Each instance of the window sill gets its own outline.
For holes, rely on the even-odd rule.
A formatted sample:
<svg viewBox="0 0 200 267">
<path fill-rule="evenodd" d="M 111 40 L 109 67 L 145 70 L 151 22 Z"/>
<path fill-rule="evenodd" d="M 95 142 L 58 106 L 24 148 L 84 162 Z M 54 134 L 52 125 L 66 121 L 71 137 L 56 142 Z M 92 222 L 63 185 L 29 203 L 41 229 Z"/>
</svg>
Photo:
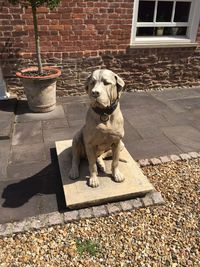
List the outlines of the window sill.
<svg viewBox="0 0 200 267">
<path fill-rule="evenodd" d="M 179 38 L 161 37 L 156 37 L 152 38 L 144 37 L 138 37 L 135 42 L 130 45 L 130 48 L 159 48 L 178 47 L 197 47 L 199 43 L 193 42 L 192 43 L 190 39 L 183 38 Z"/>
</svg>

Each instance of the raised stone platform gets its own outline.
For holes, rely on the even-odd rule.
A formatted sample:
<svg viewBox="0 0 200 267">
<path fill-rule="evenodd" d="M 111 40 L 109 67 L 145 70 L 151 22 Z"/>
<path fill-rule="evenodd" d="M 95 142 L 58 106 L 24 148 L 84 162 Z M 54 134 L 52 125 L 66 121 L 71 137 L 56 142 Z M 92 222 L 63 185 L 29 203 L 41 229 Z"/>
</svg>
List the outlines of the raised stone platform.
<svg viewBox="0 0 200 267">
<path fill-rule="evenodd" d="M 63 186 L 64 193 L 67 207 L 71 209 L 75 208 L 79 208 L 122 200 L 128 199 L 140 196 L 142 196 L 155 189 L 144 175 L 138 165 L 125 148 L 121 153 L 120 157 L 127 160 L 127 163 L 120 161 L 119 166 L 120 171 L 125 175 L 125 181 L 121 183 L 117 183 L 113 181 L 111 174 L 111 159 L 105 160 L 107 172 L 105 173 L 99 172 L 99 176 L 100 186 L 96 188 L 92 188 L 87 185 L 87 181 L 89 176 L 88 164 L 86 160 L 82 160 L 80 167 L 80 175 L 79 179 L 75 180 L 69 179 L 68 174 L 71 167 L 71 150 L 72 140 L 66 140 L 62 141 L 56 141 L 56 147 Z"/>
</svg>

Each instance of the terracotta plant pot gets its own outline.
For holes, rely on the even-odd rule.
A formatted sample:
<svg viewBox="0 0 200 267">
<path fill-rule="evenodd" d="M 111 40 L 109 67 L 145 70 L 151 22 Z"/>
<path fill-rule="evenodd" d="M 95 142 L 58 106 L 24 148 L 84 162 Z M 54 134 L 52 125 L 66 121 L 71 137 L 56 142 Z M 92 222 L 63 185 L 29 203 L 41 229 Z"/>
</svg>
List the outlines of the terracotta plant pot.
<svg viewBox="0 0 200 267">
<path fill-rule="evenodd" d="M 30 67 L 17 72 L 16 73 L 17 77 L 21 78 L 23 83 L 24 89 L 27 99 L 29 107 L 32 111 L 37 112 L 49 112 L 55 109 L 56 103 L 56 85 L 57 79 L 61 74 L 61 70 L 54 67 L 46 66 L 42 69 L 50 72 L 50 74 L 46 76 L 31 76 L 25 73 L 30 73 L 38 70 L 38 68 L 36 67 Z"/>
</svg>

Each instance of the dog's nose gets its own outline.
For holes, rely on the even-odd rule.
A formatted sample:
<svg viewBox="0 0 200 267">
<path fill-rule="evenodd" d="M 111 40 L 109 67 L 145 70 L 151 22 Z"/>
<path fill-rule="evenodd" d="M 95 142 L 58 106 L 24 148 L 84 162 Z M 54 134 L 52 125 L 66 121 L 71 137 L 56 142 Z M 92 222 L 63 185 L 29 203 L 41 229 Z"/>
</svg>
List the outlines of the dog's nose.
<svg viewBox="0 0 200 267">
<path fill-rule="evenodd" d="M 95 98 L 99 97 L 100 94 L 99 91 L 92 91 L 92 96 Z"/>
</svg>

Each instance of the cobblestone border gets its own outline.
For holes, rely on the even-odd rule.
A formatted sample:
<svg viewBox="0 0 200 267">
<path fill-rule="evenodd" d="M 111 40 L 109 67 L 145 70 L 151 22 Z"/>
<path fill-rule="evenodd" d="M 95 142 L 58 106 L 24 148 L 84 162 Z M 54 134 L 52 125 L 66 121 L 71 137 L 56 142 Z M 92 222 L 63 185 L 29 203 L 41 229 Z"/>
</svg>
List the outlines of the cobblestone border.
<svg viewBox="0 0 200 267">
<path fill-rule="evenodd" d="M 189 153 L 184 153 L 177 155 L 171 154 L 173 155 L 162 156 L 149 159 L 144 159 L 138 160 L 138 163 L 140 167 L 144 167 L 148 166 L 153 165 L 153 166 L 170 162 L 174 162 L 182 160 L 186 161 L 187 160 L 200 158 L 200 152 L 187 152 Z"/>
<path fill-rule="evenodd" d="M 164 204 L 164 200 L 161 195 L 161 193 L 156 191 L 151 191 L 153 192 L 148 193 L 143 197 L 138 198 L 124 201 L 97 206 L 82 209 L 78 210 L 68 211 L 64 213 L 56 212 L 51 213 L 27 218 L 21 221 L 12 223 L 0 224 L 0 236 L 6 236 L 23 232 L 40 229 L 40 228 L 53 226 L 72 222 L 77 221 L 81 219 L 95 218 L 117 214 L 124 211 L 129 211 L 147 207 L 149 206 L 162 205 Z"/>
</svg>

